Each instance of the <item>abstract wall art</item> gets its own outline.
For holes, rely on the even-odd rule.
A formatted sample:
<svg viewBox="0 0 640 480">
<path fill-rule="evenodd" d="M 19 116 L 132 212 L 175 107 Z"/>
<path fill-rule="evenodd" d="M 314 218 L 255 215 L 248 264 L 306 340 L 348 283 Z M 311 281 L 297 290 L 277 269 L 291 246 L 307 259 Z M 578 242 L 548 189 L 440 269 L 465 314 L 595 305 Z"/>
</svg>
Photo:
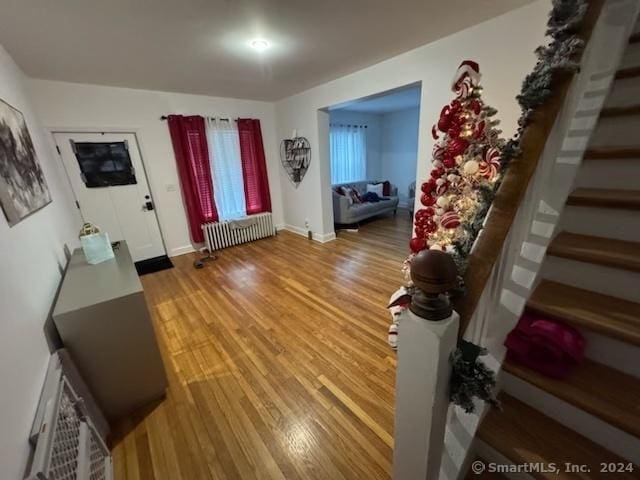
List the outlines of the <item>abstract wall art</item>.
<svg viewBox="0 0 640 480">
<path fill-rule="evenodd" d="M 51 202 L 51 196 L 42 170 L 37 158 L 35 149 L 23 115 L 20 111 L 0 99 L 0 204 L 10 226 L 13 226 L 29 215 L 42 208 Z"/>
</svg>

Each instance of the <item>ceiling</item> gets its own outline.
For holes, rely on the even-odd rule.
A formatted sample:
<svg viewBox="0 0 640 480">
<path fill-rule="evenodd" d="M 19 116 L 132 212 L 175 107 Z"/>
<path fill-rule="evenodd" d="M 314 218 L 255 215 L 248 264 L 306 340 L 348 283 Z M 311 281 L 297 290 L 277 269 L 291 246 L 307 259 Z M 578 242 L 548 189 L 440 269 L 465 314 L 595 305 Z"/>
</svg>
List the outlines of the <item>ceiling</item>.
<svg viewBox="0 0 640 480">
<path fill-rule="evenodd" d="M 373 97 L 369 97 L 345 104 L 339 106 L 329 110 L 335 110 L 374 114 L 382 114 L 419 107 L 421 98 L 421 86 L 410 86 L 412 87 L 395 90 L 391 92 L 377 95 Z"/>
<path fill-rule="evenodd" d="M 0 41 L 29 77 L 106 85 L 264 100 L 276 100 L 339 77 L 529 3 L 531 0 L 182 0 L 54 0 L 3 0 L 0 18 Z M 271 46 L 261 54 L 248 45 L 257 36 L 269 40 Z"/>
</svg>

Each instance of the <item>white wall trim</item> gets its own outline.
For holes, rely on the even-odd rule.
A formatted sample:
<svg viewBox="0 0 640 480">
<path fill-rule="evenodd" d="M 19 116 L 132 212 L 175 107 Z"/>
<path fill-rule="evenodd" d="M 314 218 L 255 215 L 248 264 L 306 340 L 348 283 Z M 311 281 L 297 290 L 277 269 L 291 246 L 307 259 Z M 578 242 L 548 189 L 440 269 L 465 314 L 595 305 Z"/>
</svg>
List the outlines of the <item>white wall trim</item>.
<svg viewBox="0 0 640 480">
<path fill-rule="evenodd" d="M 336 239 L 336 235 L 334 231 L 326 234 L 321 234 L 312 232 L 312 236 L 313 240 L 323 244 Z M 307 237 L 309 233 L 305 229 L 294 225 L 284 224 L 283 229 L 301 236 Z"/>
<path fill-rule="evenodd" d="M 169 257 L 173 257 L 190 253 L 195 252 L 196 250 L 190 243 L 189 245 L 185 245 L 180 247 L 173 248 L 169 253 Z"/>
</svg>

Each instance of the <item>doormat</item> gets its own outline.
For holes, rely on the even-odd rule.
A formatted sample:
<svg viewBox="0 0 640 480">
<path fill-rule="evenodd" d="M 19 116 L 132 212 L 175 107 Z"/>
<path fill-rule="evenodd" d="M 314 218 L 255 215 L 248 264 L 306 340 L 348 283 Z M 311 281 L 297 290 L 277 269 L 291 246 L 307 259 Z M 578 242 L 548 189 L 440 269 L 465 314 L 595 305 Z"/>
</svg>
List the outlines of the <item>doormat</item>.
<svg viewBox="0 0 640 480">
<path fill-rule="evenodd" d="M 156 257 L 137 262 L 135 262 L 135 267 L 139 276 L 157 272 L 163 270 L 173 268 L 173 265 L 170 259 L 165 255 Z"/>
</svg>

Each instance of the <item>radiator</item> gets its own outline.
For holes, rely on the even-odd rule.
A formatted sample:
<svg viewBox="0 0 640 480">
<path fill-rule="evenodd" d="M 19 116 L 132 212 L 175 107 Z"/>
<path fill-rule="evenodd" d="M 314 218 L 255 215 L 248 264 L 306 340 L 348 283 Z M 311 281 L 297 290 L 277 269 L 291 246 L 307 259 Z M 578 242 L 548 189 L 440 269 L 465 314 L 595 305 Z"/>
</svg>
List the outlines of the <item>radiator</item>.
<svg viewBox="0 0 640 480">
<path fill-rule="evenodd" d="M 202 225 L 207 249 L 211 252 L 232 246 L 275 235 L 276 231 L 273 224 L 272 215 L 269 211 L 249 216 L 236 220 L 208 223 Z"/>
</svg>

